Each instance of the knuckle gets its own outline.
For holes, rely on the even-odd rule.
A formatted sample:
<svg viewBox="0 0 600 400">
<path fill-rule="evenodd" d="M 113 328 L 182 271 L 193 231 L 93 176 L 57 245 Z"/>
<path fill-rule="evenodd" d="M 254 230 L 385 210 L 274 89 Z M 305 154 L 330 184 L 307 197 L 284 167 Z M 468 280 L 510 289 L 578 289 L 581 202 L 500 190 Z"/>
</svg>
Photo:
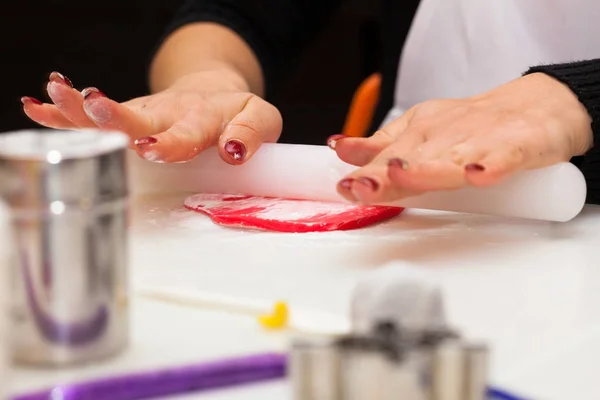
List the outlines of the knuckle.
<svg viewBox="0 0 600 400">
<path fill-rule="evenodd" d="M 506 155 L 511 164 L 520 163 L 524 161 L 526 157 L 526 148 L 524 143 L 518 143 L 508 142 L 505 144 L 506 148 Z"/>
<path fill-rule="evenodd" d="M 449 157 L 452 163 L 463 166 L 467 163 L 465 153 L 462 149 L 456 147 L 449 149 Z"/>
<path fill-rule="evenodd" d="M 249 133 L 254 136 L 260 136 L 260 130 L 257 123 L 251 119 L 247 118 L 239 118 L 232 121 L 229 126 L 228 130 L 243 130 Z"/>
<path fill-rule="evenodd" d="M 250 94 L 244 101 L 243 105 L 239 112 L 229 124 L 229 129 L 241 129 L 254 136 L 271 136 L 275 132 L 279 135 L 283 124 L 281 115 L 279 111 L 275 106 L 256 95 Z"/>
<path fill-rule="evenodd" d="M 414 115 L 424 116 L 428 116 L 432 114 L 435 114 L 443 110 L 445 110 L 460 107 L 462 106 L 462 102 L 456 100 L 450 99 L 435 99 L 431 100 L 427 100 L 417 104 L 412 108 Z"/>
<path fill-rule="evenodd" d="M 395 135 L 392 133 L 388 127 L 384 127 L 377 130 L 372 136 L 374 138 L 386 140 L 386 141 L 390 141 L 395 139 Z"/>
</svg>

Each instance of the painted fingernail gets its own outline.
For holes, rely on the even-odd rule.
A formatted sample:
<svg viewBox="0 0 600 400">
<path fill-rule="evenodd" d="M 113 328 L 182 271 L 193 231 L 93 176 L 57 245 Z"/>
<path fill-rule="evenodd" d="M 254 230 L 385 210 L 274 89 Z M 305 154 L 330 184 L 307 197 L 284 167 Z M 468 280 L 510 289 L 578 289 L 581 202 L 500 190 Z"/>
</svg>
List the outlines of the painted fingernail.
<svg viewBox="0 0 600 400">
<path fill-rule="evenodd" d="M 50 74 L 49 79 L 51 81 L 68 85 L 69 87 L 73 88 L 73 85 L 70 79 L 67 77 L 58 72 L 55 71 Z"/>
<path fill-rule="evenodd" d="M 238 140 L 230 140 L 224 145 L 224 150 L 236 161 L 241 161 L 246 157 L 247 149 L 244 143 Z"/>
<path fill-rule="evenodd" d="M 465 169 L 467 171 L 480 172 L 485 171 L 485 167 L 479 164 L 476 163 L 466 164 Z"/>
<path fill-rule="evenodd" d="M 81 92 L 83 97 L 85 100 L 90 99 L 102 97 L 107 97 L 105 94 L 98 89 L 94 87 L 89 87 L 87 88 L 86 88 Z"/>
<path fill-rule="evenodd" d="M 22 105 L 23 104 L 32 103 L 37 105 L 41 105 L 42 103 L 41 101 L 35 98 L 27 96 L 25 96 L 21 98 Z"/>
<path fill-rule="evenodd" d="M 347 138 L 348 136 L 341 134 L 337 134 L 329 137 L 326 142 L 327 146 L 331 148 L 331 149 L 335 149 L 337 142 L 342 139 Z"/>
<path fill-rule="evenodd" d="M 352 184 L 354 180 L 350 178 L 344 178 L 346 179 L 342 179 L 339 183 L 339 185 L 342 189 L 349 190 L 350 190 L 352 186 Z"/>
<path fill-rule="evenodd" d="M 388 166 L 391 167 L 395 168 L 399 168 L 403 170 L 407 170 L 408 169 L 408 165 L 407 161 L 404 160 L 399 158 L 394 158 L 388 161 Z"/>
<path fill-rule="evenodd" d="M 141 137 L 143 138 L 136 139 L 133 143 L 137 146 L 142 146 L 154 144 L 158 142 L 158 141 L 156 138 L 152 137 Z"/>
<path fill-rule="evenodd" d="M 374 179 L 367 177 L 360 177 L 362 178 L 358 178 L 357 181 L 358 182 L 368 187 L 373 191 L 377 191 L 379 187 L 379 184 Z"/>
</svg>

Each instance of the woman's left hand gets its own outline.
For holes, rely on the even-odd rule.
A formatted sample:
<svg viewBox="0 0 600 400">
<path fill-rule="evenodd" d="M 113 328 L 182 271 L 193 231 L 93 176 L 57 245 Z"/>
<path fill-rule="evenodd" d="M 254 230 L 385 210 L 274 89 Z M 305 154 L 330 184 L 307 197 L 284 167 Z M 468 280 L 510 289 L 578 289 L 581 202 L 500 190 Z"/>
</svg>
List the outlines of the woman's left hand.
<svg viewBox="0 0 600 400">
<path fill-rule="evenodd" d="M 545 74 L 537 73 L 522 77 L 483 94 L 465 99 L 433 100 L 419 104 L 407 111 L 403 116 L 383 127 L 369 138 L 352 138 L 339 135 L 332 136 L 328 142 L 342 160 L 361 167 L 339 182 L 337 190 L 348 200 L 363 204 L 388 202 L 430 191 L 458 189 L 467 186 L 484 186 L 493 185 L 521 170 L 540 168 L 568 160 L 575 156 L 583 155 L 591 148 L 593 141 L 590 116 L 574 94 L 567 86 Z"/>
</svg>

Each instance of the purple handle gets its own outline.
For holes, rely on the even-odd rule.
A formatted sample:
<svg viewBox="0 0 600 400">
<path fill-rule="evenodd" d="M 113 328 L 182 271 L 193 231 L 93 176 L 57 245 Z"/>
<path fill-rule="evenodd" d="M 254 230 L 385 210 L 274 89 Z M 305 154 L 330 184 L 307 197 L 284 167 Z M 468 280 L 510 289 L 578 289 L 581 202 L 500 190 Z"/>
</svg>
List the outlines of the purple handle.
<svg viewBox="0 0 600 400">
<path fill-rule="evenodd" d="M 284 378 L 286 374 L 286 355 L 276 353 L 267 353 L 200 364 L 125 375 L 85 382 L 58 386 L 39 392 L 14 396 L 11 400 L 51 400 L 55 399 L 68 400 L 136 400 L 154 398 L 162 396 L 204 391 L 250 383 Z"/>
</svg>

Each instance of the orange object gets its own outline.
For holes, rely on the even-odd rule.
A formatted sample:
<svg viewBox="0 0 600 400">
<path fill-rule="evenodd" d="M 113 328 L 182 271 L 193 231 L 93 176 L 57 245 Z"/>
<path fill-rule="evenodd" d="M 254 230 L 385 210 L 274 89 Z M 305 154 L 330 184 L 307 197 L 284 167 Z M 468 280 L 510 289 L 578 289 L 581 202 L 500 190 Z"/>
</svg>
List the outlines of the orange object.
<svg viewBox="0 0 600 400">
<path fill-rule="evenodd" d="M 379 99 L 381 83 L 381 75 L 378 73 L 374 73 L 364 80 L 357 89 L 353 97 L 345 122 L 342 133 L 347 136 L 358 137 L 362 137 L 366 136 L 372 121 L 376 108 Z"/>
</svg>

